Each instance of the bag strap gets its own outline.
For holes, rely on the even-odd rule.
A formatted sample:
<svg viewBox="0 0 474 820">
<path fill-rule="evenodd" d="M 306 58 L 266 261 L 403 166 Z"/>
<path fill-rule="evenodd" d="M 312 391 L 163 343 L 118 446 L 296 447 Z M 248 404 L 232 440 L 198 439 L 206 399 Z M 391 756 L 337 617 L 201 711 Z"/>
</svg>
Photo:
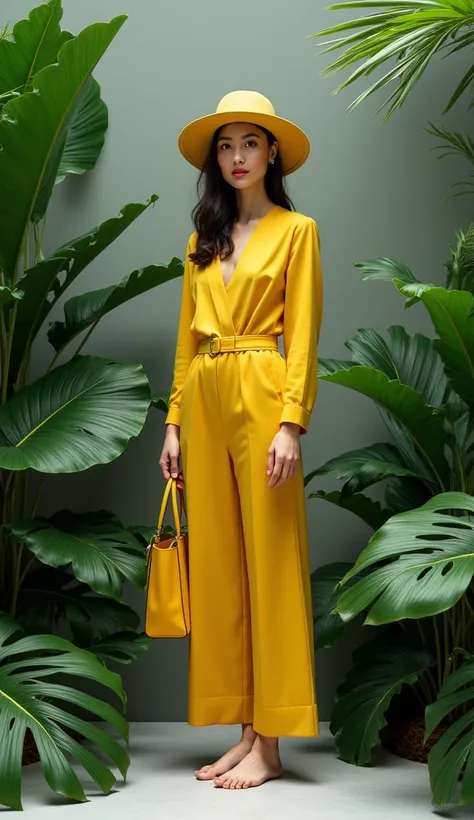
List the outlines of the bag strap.
<svg viewBox="0 0 474 820">
<path fill-rule="evenodd" d="M 163 528 L 164 520 L 169 497 L 171 492 L 174 519 L 177 537 L 181 537 L 181 515 L 178 509 L 177 496 L 177 481 L 171 477 L 169 478 L 164 492 L 157 524 L 157 535 L 160 536 Z M 184 508 L 184 499 L 182 490 L 180 490 L 181 512 Z"/>
</svg>

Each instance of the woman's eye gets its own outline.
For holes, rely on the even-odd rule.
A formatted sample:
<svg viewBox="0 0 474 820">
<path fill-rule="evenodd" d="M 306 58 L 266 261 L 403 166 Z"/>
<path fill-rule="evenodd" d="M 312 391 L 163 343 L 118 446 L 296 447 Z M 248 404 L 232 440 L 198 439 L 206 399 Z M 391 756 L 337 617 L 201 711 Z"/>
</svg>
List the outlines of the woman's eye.
<svg viewBox="0 0 474 820">
<path fill-rule="evenodd" d="M 256 146 L 257 144 L 255 140 L 249 140 L 247 144 L 251 145 Z"/>
</svg>

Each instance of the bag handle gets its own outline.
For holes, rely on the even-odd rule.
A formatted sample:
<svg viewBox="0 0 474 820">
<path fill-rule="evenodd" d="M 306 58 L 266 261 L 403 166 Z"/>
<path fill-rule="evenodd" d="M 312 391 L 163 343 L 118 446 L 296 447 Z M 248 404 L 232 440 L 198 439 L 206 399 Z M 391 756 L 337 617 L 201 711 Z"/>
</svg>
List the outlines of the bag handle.
<svg viewBox="0 0 474 820">
<path fill-rule="evenodd" d="M 184 498 L 182 490 L 179 491 L 180 495 L 181 511 L 178 511 L 177 494 L 177 484 L 176 480 L 171 477 L 168 480 L 164 493 L 159 514 L 157 525 L 157 535 L 160 536 L 163 528 L 165 515 L 170 493 L 171 492 L 173 512 L 177 538 L 181 537 L 181 513 L 184 508 Z"/>
</svg>

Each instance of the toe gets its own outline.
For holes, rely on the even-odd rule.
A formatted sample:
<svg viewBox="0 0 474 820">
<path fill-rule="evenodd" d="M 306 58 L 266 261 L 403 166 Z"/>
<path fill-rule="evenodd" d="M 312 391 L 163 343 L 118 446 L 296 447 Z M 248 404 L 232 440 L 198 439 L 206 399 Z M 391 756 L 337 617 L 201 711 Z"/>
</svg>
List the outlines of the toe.
<svg viewBox="0 0 474 820">
<path fill-rule="evenodd" d="M 250 784 L 250 781 L 245 781 L 243 784 L 243 788 L 249 788 Z"/>
</svg>

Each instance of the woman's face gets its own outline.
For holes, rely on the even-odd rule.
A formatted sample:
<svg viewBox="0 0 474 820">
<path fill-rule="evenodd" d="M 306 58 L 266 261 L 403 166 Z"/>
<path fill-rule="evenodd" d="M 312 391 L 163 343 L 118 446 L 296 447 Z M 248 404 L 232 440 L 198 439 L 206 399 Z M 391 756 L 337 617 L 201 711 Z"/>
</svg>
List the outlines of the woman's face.
<svg viewBox="0 0 474 820">
<path fill-rule="evenodd" d="M 217 154 L 218 162 L 225 180 L 236 189 L 248 188 L 255 184 L 265 176 L 270 158 L 274 158 L 277 152 L 278 142 L 269 147 L 265 132 L 257 126 L 251 123 L 232 123 L 221 127 L 217 142 Z M 238 175 L 236 171 L 245 172 Z"/>
</svg>

